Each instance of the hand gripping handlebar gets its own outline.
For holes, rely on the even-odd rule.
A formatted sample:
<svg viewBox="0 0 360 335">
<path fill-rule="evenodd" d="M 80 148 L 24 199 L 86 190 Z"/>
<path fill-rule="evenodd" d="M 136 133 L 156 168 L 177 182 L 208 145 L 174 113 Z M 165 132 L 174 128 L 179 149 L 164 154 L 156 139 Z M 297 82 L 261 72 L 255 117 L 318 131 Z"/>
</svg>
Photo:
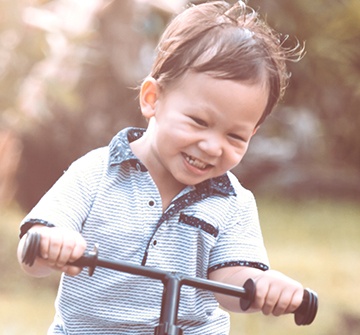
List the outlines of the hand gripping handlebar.
<svg viewBox="0 0 360 335">
<path fill-rule="evenodd" d="M 122 261 L 122 262 L 103 259 L 98 257 L 98 248 L 96 244 L 94 250 L 85 254 L 74 262 L 68 264 L 80 267 L 88 267 L 89 276 L 92 276 L 96 267 L 102 267 L 132 274 L 144 276 L 162 281 L 164 286 L 159 326 L 155 330 L 155 334 L 160 335 L 182 335 L 181 329 L 176 325 L 181 286 L 185 285 L 233 296 L 240 298 L 240 306 L 243 311 L 249 309 L 255 298 L 256 287 L 255 282 L 251 279 L 247 280 L 243 287 L 239 287 L 205 279 L 181 275 L 177 273 L 169 272 L 158 269 Z M 316 316 L 318 307 L 318 301 L 317 294 L 308 288 L 304 290 L 303 300 L 300 306 L 293 312 L 296 325 L 308 325 L 312 323 Z M 40 256 L 40 245 L 41 237 L 39 233 L 28 231 L 22 255 L 22 262 L 31 267 L 34 263 L 36 258 Z"/>
</svg>

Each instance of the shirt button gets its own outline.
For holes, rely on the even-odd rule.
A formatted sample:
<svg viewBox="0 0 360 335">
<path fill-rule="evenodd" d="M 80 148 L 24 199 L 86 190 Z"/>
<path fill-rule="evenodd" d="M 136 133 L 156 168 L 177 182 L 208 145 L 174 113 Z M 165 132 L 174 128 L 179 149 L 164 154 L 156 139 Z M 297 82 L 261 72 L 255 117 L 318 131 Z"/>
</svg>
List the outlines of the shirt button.
<svg viewBox="0 0 360 335">
<path fill-rule="evenodd" d="M 155 205 L 155 201 L 153 200 L 149 200 L 148 205 L 152 207 Z"/>
<path fill-rule="evenodd" d="M 152 246 L 156 246 L 157 244 L 157 240 L 153 240 L 152 244 L 154 245 Z"/>
</svg>

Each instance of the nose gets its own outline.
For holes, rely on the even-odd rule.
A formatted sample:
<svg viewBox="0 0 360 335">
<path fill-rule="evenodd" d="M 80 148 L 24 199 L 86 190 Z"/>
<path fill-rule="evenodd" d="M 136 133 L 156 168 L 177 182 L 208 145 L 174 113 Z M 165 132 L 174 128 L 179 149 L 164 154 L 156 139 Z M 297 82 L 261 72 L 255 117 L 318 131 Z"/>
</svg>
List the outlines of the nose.
<svg viewBox="0 0 360 335">
<path fill-rule="evenodd" d="M 202 139 L 198 144 L 200 150 L 207 154 L 208 156 L 215 157 L 219 157 L 222 155 L 223 151 L 223 144 L 221 138 L 217 136 L 209 136 L 207 137 Z"/>
</svg>

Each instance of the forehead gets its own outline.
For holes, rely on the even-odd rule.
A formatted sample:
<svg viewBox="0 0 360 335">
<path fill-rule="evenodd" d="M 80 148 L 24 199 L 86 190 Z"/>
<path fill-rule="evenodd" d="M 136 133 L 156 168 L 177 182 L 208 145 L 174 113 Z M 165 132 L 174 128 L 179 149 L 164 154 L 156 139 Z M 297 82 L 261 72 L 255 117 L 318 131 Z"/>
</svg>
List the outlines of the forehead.
<svg viewBox="0 0 360 335">
<path fill-rule="evenodd" d="M 230 89 L 226 92 L 230 96 L 236 97 L 240 94 L 237 88 L 241 86 L 247 87 L 252 90 L 256 90 L 262 96 L 266 96 L 266 100 L 270 93 L 268 82 L 266 76 L 251 78 L 247 80 L 237 80 L 224 78 L 219 74 L 215 72 L 197 72 L 190 70 L 184 72 L 181 76 L 163 85 L 160 82 L 162 91 L 167 92 L 178 90 L 186 90 L 196 92 L 201 92 L 206 95 L 210 87 L 215 87 L 233 86 L 231 90 Z M 224 95 L 224 92 L 216 91 L 214 97 Z"/>
<path fill-rule="evenodd" d="M 170 97 L 170 101 L 177 108 L 183 108 L 189 111 L 203 114 L 204 115 L 213 115 L 217 117 L 228 117 L 233 118 L 234 123 L 237 119 L 246 118 L 257 123 L 265 110 L 268 101 L 269 91 L 266 84 L 262 82 L 235 81 L 216 78 L 209 74 L 201 73 L 188 72 L 169 86 L 164 92 L 164 95 Z M 169 106 L 173 109 L 175 107 Z"/>
</svg>

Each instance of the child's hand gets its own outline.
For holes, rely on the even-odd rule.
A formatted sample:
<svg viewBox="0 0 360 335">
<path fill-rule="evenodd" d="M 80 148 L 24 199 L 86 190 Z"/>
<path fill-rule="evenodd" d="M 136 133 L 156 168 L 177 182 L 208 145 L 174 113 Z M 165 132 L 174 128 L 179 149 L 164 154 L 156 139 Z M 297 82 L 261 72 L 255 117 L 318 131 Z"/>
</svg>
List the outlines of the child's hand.
<svg viewBox="0 0 360 335">
<path fill-rule="evenodd" d="M 269 270 L 259 274 L 259 275 L 254 278 L 256 285 L 256 297 L 251 309 L 260 310 L 266 315 L 272 314 L 276 316 L 293 312 L 298 308 L 302 301 L 304 289 L 301 284 L 279 272 L 274 270 Z"/>
<path fill-rule="evenodd" d="M 80 233 L 68 229 L 55 227 L 51 228 L 40 226 L 35 226 L 30 230 L 38 232 L 41 236 L 40 249 L 41 259 L 37 260 L 47 266 L 53 269 L 61 271 L 73 276 L 79 274 L 82 269 L 74 266 L 65 265 L 69 262 L 73 262 L 82 256 L 86 248 L 86 242 Z"/>
</svg>

